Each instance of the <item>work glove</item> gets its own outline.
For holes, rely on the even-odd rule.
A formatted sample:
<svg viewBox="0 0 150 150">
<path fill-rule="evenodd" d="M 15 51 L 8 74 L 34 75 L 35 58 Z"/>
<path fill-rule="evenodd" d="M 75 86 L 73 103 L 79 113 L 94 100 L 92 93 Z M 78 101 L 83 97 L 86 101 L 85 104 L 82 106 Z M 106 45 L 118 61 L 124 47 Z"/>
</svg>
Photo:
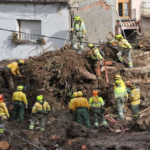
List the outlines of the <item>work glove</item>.
<svg viewBox="0 0 150 150">
<path fill-rule="evenodd" d="M 4 121 L 8 119 L 7 116 L 3 116 L 1 120 Z"/>
<path fill-rule="evenodd" d="M 28 105 L 26 105 L 25 109 L 28 109 Z"/>
<path fill-rule="evenodd" d="M 74 28 L 72 28 L 68 31 L 70 32 L 74 31 Z"/>
<path fill-rule="evenodd" d="M 19 75 L 15 75 L 21 77 L 23 76 L 21 75 L 20 73 Z"/>
<path fill-rule="evenodd" d="M 100 65 L 103 66 L 104 66 L 104 60 L 100 60 Z"/>
<path fill-rule="evenodd" d="M 85 35 L 83 33 L 82 38 L 85 38 Z"/>
</svg>

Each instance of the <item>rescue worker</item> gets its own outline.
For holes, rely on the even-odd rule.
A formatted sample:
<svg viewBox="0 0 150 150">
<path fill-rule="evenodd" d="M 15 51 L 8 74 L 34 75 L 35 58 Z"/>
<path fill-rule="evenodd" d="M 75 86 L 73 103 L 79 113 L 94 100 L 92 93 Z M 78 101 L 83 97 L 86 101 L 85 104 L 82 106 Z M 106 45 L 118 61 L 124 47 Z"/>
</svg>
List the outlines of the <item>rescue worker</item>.
<svg viewBox="0 0 150 150">
<path fill-rule="evenodd" d="M 13 103 L 14 101 L 14 108 L 13 117 L 13 121 L 16 121 L 19 115 L 19 123 L 22 123 L 24 119 L 24 109 L 27 109 L 28 107 L 28 102 L 26 96 L 22 91 L 24 87 L 21 85 L 17 87 L 17 92 L 14 92 L 12 98 Z"/>
<path fill-rule="evenodd" d="M 37 101 L 34 105 L 32 109 L 32 119 L 30 123 L 29 129 L 32 130 L 34 129 L 34 126 L 37 121 L 41 122 L 40 123 L 40 131 L 43 132 L 45 131 L 45 124 L 47 117 L 47 116 L 49 113 L 51 109 L 49 104 L 47 104 L 49 103 L 43 100 L 43 95 L 38 95 L 37 97 Z"/>
<path fill-rule="evenodd" d="M 77 121 L 77 117 L 76 112 L 72 110 L 72 104 L 74 100 L 74 99 L 78 97 L 78 93 L 76 92 L 74 92 L 72 96 L 74 98 L 70 100 L 69 106 L 70 114 L 72 114 L 72 119 L 75 123 Z"/>
<path fill-rule="evenodd" d="M 94 69 L 97 77 L 99 80 L 101 76 L 100 69 L 100 64 L 103 64 L 104 58 L 102 57 L 98 48 L 96 48 L 94 44 L 89 44 L 88 46 L 91 50 L 91 58 L 94 64 Z"/>
<path fill-rule="evenodd" d="M 124 102 L 128 99 L 128 95 L 127 92 L 125 88 L 121 86 L 121 82 L 117 80 L 116 83 L 117 86 L 114 91 L 114 95 L 117 105 L 117 109 L 119 116 L 118 120 L 124 120 L 124 112 L 123 114 Z"/>
<path fill-rule="evenodd" d="M 125 60 L 124 60 L 123 56 L 126 56 L 128 60 L 128 64 L 129 68 L 133 68 L 132 58 L 131 57 L 131 53 L 132 47 L 129 42 L 125 39 L 123 37 L 121 34 L 117 35 L 116 35 L 115 39 L 117 40 L 111 41 L 109 42 L 112 43 L 116 43 L 118 46 L 119 52 L 117 54 L 118 59 L 123 63 L 121 64 L 126 64 Z"/>
<path fill-rule="evenodd" d="M 123 80 L 122 81 L 122 77 L 119 75 L 115 75 L 114 77 L 115 79 L 115 83 L 117 80 L 121 82 L 121 87 L 127 88 L 126 87 L 126 86 Z M 117 83 L 112 84 L 114 85 L 114 89 L 117 87 L 116 84 Z"/>
<path fill-rule="evenodd" d="M 134 84 L 130 83 L 131 84 L 128 84 L 129 89 L 130 88 L 129 100 L 131 103 L 132 116 L 132 120 L 135 121 L 139 118 L 139 106 L 141 101 L 140 100 L 140 89 L 135 86 Z"/>
<path fill-rule="evenodd" d="M 18 62 L 14 62 L 10 64 L 6 67 L 4 71 L 5 73 L 5 77 L 9 86 L 9 89 L 14 89 L 14 85 L 12 75 L 17 76 L 22 76 L 19 71 L 19 67 L 24 64 L 24 60 L 19 60 Z"/>
<path fill-rule="evenodd" d="M 4 133 L 4 128 L 5 122 L 10 116 L 7 108 L 5 103 L 3 102 L 4 98 L 3 94 L 0 94 L 0 133 Z"/>
<path fill-rule="evenodd" d="M 95 129 L 98 129 L 99 125 L 98 120 L 98 116 L 102 117 L 101 118 L 102 124 L 105 128 L 108 128 L 108 125 L 104 116 L 105 109 L 101 108 L 105 105 L 104 104 L 103 98 L 99 97 L 98 96 L 98 92 L 97 90 L 93 90 L 92 95 L 93 93 L 93 98 L 92 96 L 89 100 L 90 109 L 92 110 L 94 117 L 94 121 Z"/>
<path fill-rule="evenodd" d="M 73 101 L 72 106 L 72 110 L 75 111 L 76 111 L 77 115 L 77 122 L 80 124 L 82 124 L 82 118 L 84 119 L 86 127 L 90 129 L 91 125 L 90 124 L 88 112 L 88 108 L 89 110 L 90 108 L 89 104 L 86 98 L 83 98 L 83 94 L 82 91 L 78 91 L 78 98 L 75 98 Z"/>
<path fill-rule="evenodd" d="M 79 16 L 75 16 L 77 17 L 74 17 L 73 27 L 72 27 L 71 31 L 73 31 L 73 37 L 72 41 L 73 47 L 78 53 L 82 53 L 83 48 L 84 46 L 84 42 L 83 44 L 85 36 L 84 34 L 86 33 L 86 28 L 84 23 Z M 79 50 L 78 47 L 78 41 L 80 43 Z"/>
</svg>

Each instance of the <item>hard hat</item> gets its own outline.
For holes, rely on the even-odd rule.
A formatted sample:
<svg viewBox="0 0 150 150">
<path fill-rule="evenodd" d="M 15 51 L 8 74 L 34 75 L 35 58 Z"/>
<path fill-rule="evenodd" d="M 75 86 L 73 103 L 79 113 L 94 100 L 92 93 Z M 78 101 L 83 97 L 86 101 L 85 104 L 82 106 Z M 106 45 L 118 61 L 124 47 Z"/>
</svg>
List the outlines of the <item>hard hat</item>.
<svg viewBox="0 0 150 150">
<path fill-rule="evenodd" d="M 4 98 L 3 94 L 0 94 L 0 102 L 3 102 Z"/>
<path fill-rule="evenodd" d="M 93 48 L 95 45 L 91 43 L 87 46 L 90 48 Z"/>
<path fill-rule="evenodd" d="M 74 19 L 76 21 L 78 21 L 82 19 L 78 16 L 75 16 Z"/>
<path fill-rule="evenodd" d="M 38 95 L 37 97 L 37 101 L 39 101 L 43 100 L 43 95 Z"/>
<path fill-rule="evenodd" d="M 78 92 L 74 92 L 72 96 L 73 97 L 77 97 L 78 96 Z"/>
<path fill-rule="evenodd" d="M 24 64 L 24 60 L 19 60 L 19 62 L 18 60 L 19 64 Z"/>
<path fill-rule="evenodd" d="M 83 95 L 82 91 L 78 91 L 78 96 L 83 96 Z"/>
<path fill-rule="evenodd" d="M 116 85 L 121 85 L 121 82 L 118 80 L 116 80 Z"/>
<path fill-rule="evenodd" d="M 98 95 L 98 91 L 97 90 L 93 90 L 92 95 L 93 93 L 93 97 L 94 96 Z"/>
<path fill-rule="evenodd" d="M 22 91 L 24 87 L 25 86 L 20 85 L 16 87 L 18 88 L 17 89 L 18 91 Z"/>
<path fill-rule="evenodd" d="M 119 35 L 116 35 L 115 38 L 118 39 L 123 39 L 123 37 L 120 33 Z"/>
<path fill-rule="evenodd" d="M 114 79 L 121 79 L 121 77 L 122 76 L 118 75 L 113 76 L 116 78 Z"/>
<path fill-rule="evenodd" d="M 136 88 L 135 84 L 131 83 L 130 83 L 126 86 L 132 88 Z"/>
</svg>

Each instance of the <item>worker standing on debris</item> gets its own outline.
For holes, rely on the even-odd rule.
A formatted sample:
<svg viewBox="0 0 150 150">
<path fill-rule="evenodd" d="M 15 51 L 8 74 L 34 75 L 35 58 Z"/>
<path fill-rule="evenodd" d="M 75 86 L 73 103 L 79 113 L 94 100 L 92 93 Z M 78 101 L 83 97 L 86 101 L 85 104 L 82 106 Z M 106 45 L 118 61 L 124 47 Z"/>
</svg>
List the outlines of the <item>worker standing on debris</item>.
<svg viewBox="0 0 150 150">
<path fill-rule="evenodd" d="M 14 89 L 14 85 L 12 75 L 17 76 L 22 76 L 19 71 L 19 67 L 23 65 L 24 64 L 24 60 L 19 60 L 18 62 L 14 62 L 10 64 L 6 67 L 4 71 L 5 73 L 5 77 L 9 86 L 9 89 Z"/>
<path fill-rule="evenodd" d="M 103 64 L 104 60 L 104 58 L 102 57 L 98 48 L 96 48 L 94 44 L 89 44 L 88 46 L 91 50 L 91 54 L 90 52 L 91 56 L 91 60 L 92 58 L 94 65 L 94 69 L 97 77 L 99 80 L 101 76 L 100 69 L 100 65 Z"/>
<path fill-rule="evenodd" d="M 91 127 L 89 119 L 88 111 L 86 110 L 90 109 L 89 103 L 88 102 L 86 98 L 83 98 L 83 94 L 82 91 L 78 91 L 78 98 L 75 98 L 73 101 L 72 106 L 72 110 L 75 111 L 76 111 L 77 115 L 77 122 L 80 124 L 82 124 L 82 118 L 84 119 L 86 126 L 86 127 L 90 128 Z"/>
<path fill-rule="evenodd" d="M 132 117 L 133 121 L 136 121 L 139 117 L 139 112 L 140 98 L 140 89 L 136 87 L 133 83 L 129 83 L 131 84 L 128 84 L 128 86 L 130 89 L 129 100 L 131 103 Z"/>
<path fill-rule="evenodd" d="M 19 123 L 22 123 L 24 119 L 24 109 L 27 109 L 28 107 L 28 102 L 26 96 L 22 91 L 24 87 L 21 85 L 17 87 L 17 92 L 14 92 L 12 98 L 13 103 L 14 101 L 14 108 L 13 117 L 13 121 L 16 121 L 19 115 Z"/>
<path fill-rule="evenodd" d="M 37 101 L 34 105 L 32 109 L 32 119 L 30 123 L 29 129 L 32 130 L 34 129 L 34 125 L 39 119 L 40 125 L 40 131 L 43 132 L 45 131 L 45 124 L 47 117 L 47 116 L 50 112 L 51 109 L 49 104 L 47 104 L 49 103 L 43 100 L 43 95 L 38 95 L 37 97 Z"/>
<path fill-rule="evenodd" d="M 83 48 L 84 46 L 84 42 L 83 44 L 85 36 L 84 34 L 86 33 L 85 23 L 84 25 L 84 23 L 79 16 L 76 16 L 74 19 L 73 27 L 72 27 L 71 31 L 73 31 L 73 37 L 72 41 L 73 47 L 78 53 L 82 53 Z M 79 50 L 78 47 L 78 41 L 80 43 Z"/>
<path fill-rule="evenodd" d="M 99 125 L 98 120 L 98 116 L 100 116 L 102 121 L 102 125 L 106 128 L 108 128 L 108 125 L 104 116 L 105 109 L 101 108 L 104 106 L 104 102 L 102 98 L 100 97 L 98 97 L 98 92 L 97 90 L 93 90 L 93 98 L 92 96 L 89 100 L 90 109 L 92 110 L 94 117 L 94 121 L 95 129 L 98 129 Z"/>
<path fill-rule="evenodd" d="M 5 103 L 3 102 L 4 98 L 3 94 L 0 94 L 0 133 L 3 133 L 4 132 L 4 128 L 5 122 L 10 116 L 7 108 Z"/>
<path fill-rule="evenodd" d="M 117 86 L 114 91 L 114 96 L 116 100 L 117 106 L 117 110 L 119 114 L 119 118 L 117 119 L 121 120 L 124 120 L 123 107 L 124 109 L 124 102 L 128 99 L 128 95 L 126 89 L 123 87 L 121 87 L 121 82 L 117 80 L 116 83 Z"/>
<path fill-rule="evenodd" d="M 118 44 L 119 53 L 118 51 L 117 55 L 118 59 L 124 64 L 126 64 L 125 60 L 124 60 L 123 56 L 126 56 L 128 60 L 128 64 L 129 68 L 133 68 L 132 58 L 131 57 L 131 53 L 132 47 L 129 42 L 125 39 L 124 40 L 123 36 L 120 34 L 115 36 L 116 40 L 110 42 L 110 43 L 114 43 Z"/>
<path fill-rule="evenodd" d="M 72 110 L 72 104 L 74 100 L 74 99 L 78 97 L 78 93 L 76 92 L 74 92 L 72 96 L 74 98 L 70 100 L 69 107 L 70 112 L 72 115 L 72 119 L 75 123 L 77 121 L 77 117 L 76 112 Z"/>
</svg>

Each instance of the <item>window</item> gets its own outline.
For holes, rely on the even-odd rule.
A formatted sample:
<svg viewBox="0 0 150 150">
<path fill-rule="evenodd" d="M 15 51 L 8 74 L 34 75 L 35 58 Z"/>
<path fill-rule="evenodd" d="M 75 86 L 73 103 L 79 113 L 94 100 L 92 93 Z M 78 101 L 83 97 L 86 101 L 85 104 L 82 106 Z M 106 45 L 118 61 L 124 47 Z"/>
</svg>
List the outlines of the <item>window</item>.
<svg viewBox="0 0 150 150">
<path fill-rule="evenodd" d="M 19 39 L 22 40 L 35 41 L 39 38 L 41 37 L 33 35 L 34 34 L 41 35 L 41 21 L 35 20 L 18 20 L 19 32 L 20 32 L 19 35 Z M 25 33 L 21 33 L 21 32 L 25 32 Z M 26 32 L 28 34 L 25 34 Z"/>
<path fill-rule="evenodd" d="M 118 8 L 119 16 L 123 18 L 130 18 L 131 16 L 131 7 L 130 0 L 118 0 Z"/>
</svg>

